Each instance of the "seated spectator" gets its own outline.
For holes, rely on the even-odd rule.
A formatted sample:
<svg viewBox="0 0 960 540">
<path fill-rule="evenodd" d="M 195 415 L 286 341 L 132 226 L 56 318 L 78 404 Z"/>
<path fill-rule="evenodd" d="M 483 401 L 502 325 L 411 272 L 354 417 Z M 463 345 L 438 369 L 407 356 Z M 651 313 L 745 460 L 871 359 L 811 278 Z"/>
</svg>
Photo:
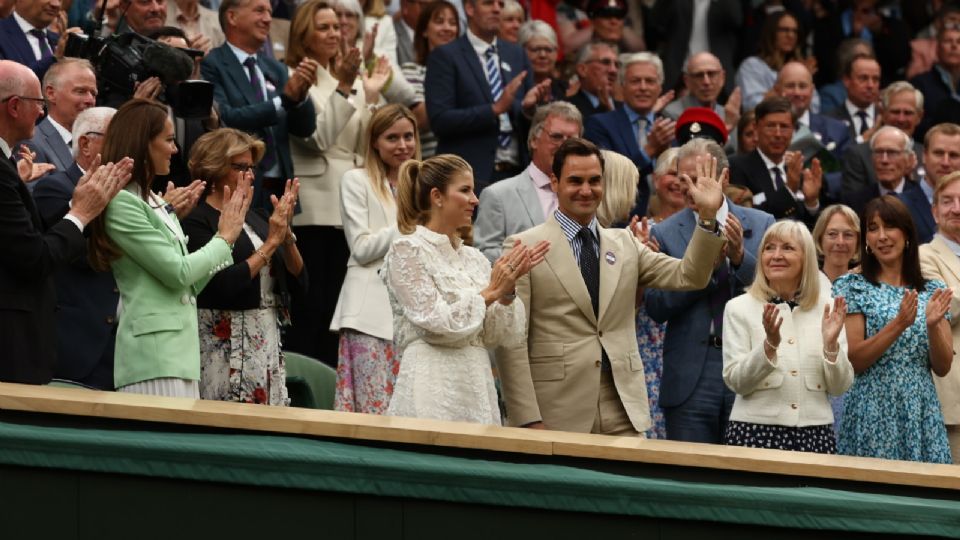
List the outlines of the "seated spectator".
<svg viewBox="0 0 960 540">
<path fill-rule="evenodd" d="M 625 104 L 623 108 L 592 116 L 585 121 L 584 137 L 603 149 L 612 150 L 627 156 L 635 163 L 643 179 L 652 172 L 654 160 L 674 141 L 675 121 L 657 116 L 656 106 L 661 94 L 663 79 L 662 63 L 656 55 L 643 52 L 627 56 L 621 69 L 620 82 L 623 87 Z M 644 215 L 650 194 L 648 185 L 645 180 L 640 187 L 635 215 Z"/>
<path fill-rule="evenodd" d="M 703 107 L 714 111 L 724 122 L 728 133 L 732 133 L 735 129 L 740 118 L 741 96 L 739 89 L 735 89 L 725 106 L 719 103 L 718 99 L 725 86 L 725 72 L 718 58 L 709 52 L 702 52 L 690 56 L 683 68 L 683 80 L 685 88 L 689 91 L 687 95 L 668 104 L 663 110 L 663 116 L 676 120 L 688 107 Z"/>
<path fill-rule="evenodd" d="M 560 77 L 557 68 L 558 44 L 555 32 L 550 26 L 542 21 L 533 20 L 523 24 L 519 29 L 519 45 L 524 48 L 531 64 L 535 82 L 539 84 L 548 79 L 550 80 L 550 101 L 558 101 L 566 98 L 568 81 Z"/>
<path fill-rule="evenodd" d="M 224 43 L 225 39 L 218 20 L 218 13 L 201 5 L 198 0 L 174 0 L 167 6 L 167 14 L 165 25 L 180 28 L 185 34 L 190 47 L 208 53 L 213 47 L 218 47 Z"/>
<path fill-rule="evenodd" d="M 931 240 L 936 229 L 930 203 L 917 183 L 909 178 L 916 157 L 911 145 L 912 141 L 906 133 L 894 126 L 882 126 L 871 139 L 869 144 L 872 154 L 872 161 L 876 174 L 877 182 L 867 186 L 850 198 L 848 205 L 862 217 L 868 202 L 883 195 L 893 195 L 901 201 L 909 211 L 912 218 L 911 226 L 921 243 L 926 243 Z M 870 223 L 865 218 L 863 223 Z"/>
<path fill-rule="evenodd" d="M 133 161 L 133 177 L 93 223 L 89 249 L 92 266 L 99 271 L 113 270 L 124 308 L 120 311 L 115 353 L 114 382 L 118 391 L 199 399 L 200 362 L 196 296 L 215 272 L 231 264 L 231 247 L 241 232 L 244 216 L 251 201 L 249 180 L 240 182 L 235 191 L 226 194 L 217 234 L 201 249 L 188 255 L 187 241 L 176 216 L 168 207 L 168 203 L 150 190 L 154 175 L 168 172 L 170 158 L 177 150 L 172 143 L 173 127 L 165 107 L 153 101 L 134 98 L 117 111 L 106 134 L 102 153 L 104 161 L 116 161 L 129 156 Z"/>
<path fill-rule="evenodd" d="M 287 182 L 283 196 L 275 202 L 272 214 L 262 210 L 247 211 L 241 232 L 232 246 L 232 262 L 217 271 L 197 298 L 197 315 L 199 326 L 200 374 L 200 399 L 289 406 L 281 341 L 281 328 L 289 324 L 289 288 L 305 288 L 307 276 L 290 224 L 300 183 L 296 179 Z M 246 133 L 230 128 L 221 128 L 201 136 L 194 145 L 189 161 L 191 176 L 207 183 L 203 199 L 182 223 L 191 253 L 202 250 L 218 233 L 218 224 L 229 194 L 236 192 L 240 183 L 252 184 L 255 164 L 264 154 L 264 144 Z"/>
<path fill-rule="evenodd" d="M 809 3 L 802 0 L 756 0 L 745 6 L 742 10 L 743 24 L 739 37 L 738 58 L 742 59 L 748 56 L 752 56 L 757 54 L 763 27 L 769 17 L 777 13 L 786 11 L 796 16 L 803 31 L 799 38 L 802 42 L 806 42 L 812 29 L 815 15 Z"/>
<path fill-rule="evenodd" d="M 54 0 L 16 0 L 13 15 L 0 20 L 0 59 L 6 59 L 28 66 L 42 81 L 46 72 L 63 54 L 66 40 L 60 40 L 60 35 L 48 29 L 57 18 L 59 1 Z"/>
<path fill-rule="evenodd" d="M 74 121 L 81 112 L 95 105 L 97 96 L 97 81 L 93 66 L 86 60 L 75 58 L 66 58 L 54 64 L 46 73 L 43 80 L 44 94 L 47 105 L 48 115 L 38 124 L 33 138 L 28 141 L 23 141 L 35 154 L 34 163 L 49 163 L 54 165 L 58 171 L 66 171 L 75 159 L 70 149 Z"/>
<path fill-rule="evenodd" d="M 385 256 L 393 241 L 399 237 L 395 192 L 398 182 L 399 168 L 406 160 L 419 159 L 419 147 L 415 120 L 411 112 L 400 105 L 392 104 L 379 109 L 371 118 L 364 142 L 365 166 L 344 173 L 340 193 L 340 201 L 344 232 L 351 254 L 329 330 L 340 333 L 334 409 L 342 411 L 383 415 L 390 401 L 399 368 L 400 359 L 393 346 L 393 321 L 386 287 L 379 274 Z"/>
<path fill-rule="evenodd" d="M 393 18 L 393 24 L 395 32 L 397 36 L 397 60 L 402 69 L 405 64 L 416 61 L 414 44 L 417 34 L 415 30 L 423 6 L 419 0 L 400 0 L 398 13 Z"/>
<path fill-rule="evenodd" d="M 932 127 L 925 135 L 923 149 L 924 176 L 919 183 L 932 206 L 934 202 L 934 194 L 942 179 L 953 172 L 960 171 L 960 125 L 949 123 L 942 123 Z"/>
<path fill-rule="evenodd" d="M 498 37 L 502 40 L 523 46 L 520 42 L 520 29 L 526 20 L 524 9 L 516 0 L 506 0 L 503 5 L 500 16 L 500 25 L 498 33 Z"/>
<path fill-rule="evenodd" d="M 120 0 L 121 18 L 116 33 L 135 32 L 144 36 L 166 24 L 167 18 L 167 0 Z"/>
<path fill-rule="evenodd" d="M 924 169 L 922 159 L 924 151 L 923 145 L 913 139 L 917 127 L 923 117 L 924 95 L 906 81 L 897 81 L 885 88 L 881 94 L 881 107 L 877 109 L 880 116 L 874 127 L 864 134 L 865 143 L 851 145 L 844 154 L 841 162 L 842 176 L 842 194 L 849 198 L 867 187 L 878 183 L 870 148 L 870 139 L 881 126 L 894 126 L 911 137 L 910 147 L 915 159 L 907 175 L 912 179 L 916 179 Z"/>
<path fill-rule="evenodd" d="M 960 27 L 945 27 L 937 36 L 937 61 L 930 70 L 915 77 L 909 81 L 925 96 L 924 120 L 918 128 L 918 137 L 922 137 L 931 126 L 947 120 L 948 104 L 958 99 L 957 85 L 960 80 Z"/>
<path fill-rule="evenodd" d="M 905 77 L 909 79 L 931 70 L 938 61 L 938 35 L 947 27 L 960 28 L 960 6 L 952 3 L 944 3 L 937 13 L 933 23 L 927 28 L 928 32 L 919 33 L 910 43 L 911 51 L 911 59 L 906 71 Z"/>
<path fill-rule="evenodd" d="M 737 127 L 737 146 L 736 155 L 748 154 L 754 151 L 757 146 L 758 134 L 756 124 L 756 117 L 754 111 L 752 110 L 746 112 L 742 115 Z"/>
<path fill-rule="evenodd" d="M 755 109 L 757 132 L 757 148 L 749 154 L 740 154 L 730 159 L 730 183 L 747 187 L 754 195 L 754 208 L 770 213 L 777 219 L 788 218 L 804 221 L 811 228 L 820 209 L 822 174 L 817 159 L 809 169 L 804 170 L 800 152 L 787 152 L 793 134 L 795 119 L 790 101 L 780 96 L 764 99 Z"/>
<path fill-rule="evenodd" d="M 760 244 L 759 267 L 753 282 L 743 295 L 733 299 L 726 305 L 723 317 L 723 379 L 727 386 L 737 394 L 724 437 L 724 444 L 739 446 L 832 454 L 836 453 L 836 437 L 828 395 L 841 395 L 853 382 L 853 368 L 847 358 L 844 324 L 847 307 L 842 297 L 832 298 L 828 282 L 820 278 L 813 239 L 804 224 L 783 220 L 767 229 Z"/>
<path fill-rule="evenodd" d="M 436 48 L 451 42 L 459 35 L 459 21 L 454 5 L 444 0 L 435 0 L 420 9 L 420 18 L 417 22 L 414 41 L 415 61 L 402 64 L 403 75 L 415 91 L 418 100 L 425 101 L 425 89 L 426 67 L 430 53 Z M 417 119 L 423 158 L 431 157 L 436 154 L 437 138 L 430 129 L 429 118 L 424 122 Z"/>
<path fill-rule="evenodd" d="M 922 276 L 918 253 L 918 236 L 909 210 L 897 197 L 886 195 L 870 201 L 863 212 L 862 255 L 862 273 L 841 276 L 833 285 L 834 296 L 843 296 L 848 307 L 845 329 L 848 342 L 848 356 L 856 374 L 853 385 L 844 398 L 844 408 L 838 439 L 838 454 L 937 463 L 951 463 L 951 454 L 943 417 L 931 373 L 942 377 L 949 372 L 953 358 L 953 345 L 948 317 L 951 295 L 942 281 L 926 279 Z M 896 128 L 886 127 L 874 137 Z"/>
<path fill-rule="evenodd" d="M 836 66 L 837 70 L 832 81 L 817 87 L 816 94 L 821 97 L 820 112 L 828 115 L 843 108 L 847 98 L 847 92 L 843 82 L 844 72 L 854 58 L 861 56 L 874 57 L 873 47 L 867 42 L 859 38 L 847 38 L 840 43 L 836 52 L 837 58 Z M 818 72 L 823 74 L 822 70 Z"/>
<path fill-rule="evenodd" d="M 826 84 L 836 71 L 836 52 L 841 42 L 847 38 L 861 38 L 872 45 L 878 61 L 883 67 L 882 85 L 886 85 L 905 76 L 905 69 L 910 57 L 910 30 L 904 22 L 896 18 L 882 15 L 877 5 L 879 0 L 852 0 L 848 3 L 835 3 L 827 16 L 816 19 L 814 23 L 813 42 L 813 53 L 820 63 L 821 73 L 814 70 L 816 85 Z"/>
<path fill-rule="evenodd" d="M 500 257 L 504 240 L 511 235 L 519 233 L 545 222 L 557 208 L 557 194 L 552 191 L 550 177 L 554 156 L 560 145 L 567 139 L 580 136 L 583 130 L 581 114 L 570 103 L 556 102 L 539 107 L 533 119 L 527 143 L 531 156 L 530 165 L 519 175 L 494 184 L 481 194 L 474 232 L 475 246 L 493 263 Z"/>
<path fill-rule="evenodd" d="M 617 80 L 620 63 L 615 49 L 604 43 L 591 43 L 582 47 L 576 56 L 575 69 L 579 84 L 579 92 L 565 99 L 576 106 L 585 120 L 594 114 L 611 111 L 622 106 L 621 102 L 616 101 L 614 97 L 614 90 Z"/>
<path fill-rule="evenodd" d="M 736 84 L 742 91 L 742 105 L 744 109 L 754 109 L 767 95 L 772 95 L 778 72 L 786 62 L 796 61 L 805 63 L 812 73 L 816 70 L 816 57 L 804 57 L 798 37 L 800 30 L 797 18 L 789 12 L 784 11 L 770 16 L 764 24 L 761 35 L 758 55 L 746 58 L 740 65 L 736 75 Z M 818 103 L 813 109 L 819 110 Z"/>
<path fill-rule="evenodd" d="M 604 186 L 603 196 L 598 207 L 596 216 L 599 225 L 605 228 L 626 226 L 630 217 L 630 213 L 635 203 L 639 178 L 638 171 L 629 159 L 618 153 L 606 150 L 601 150 L 604 160 L 603 180 Z"/>
<path fill-rule="evenodd" d="M 879 112 L 877 108 L 879 97 L 881 74 L 881 67 L 875 58 L 866 56 L 855 56 L 844 68 L 842 82 L 847 94 L 843 107 L 827 114 L 842 121 L 847 125 L 850 136 L 851 142 L 863 143 L 869 140 L 873 133 L 871 129 L 879 124 Z"/>
<path fill-rule="evenodd" d="M 607 43 L 622 53 L 638 52 L 646 48 L 642 38 L 634 29 L 626 26 L 627 6 L 624 0 L 589 0 L 585 6 L 585 14 L 588 19 L 582 18 L 584 13 L 569 6 L 563 10 L 558 10 L 558 27 L 564 55 L 575 55 L 586 43 L 597 42 Z"/>
<path fill-rule="evenodd" d="M 52 377 L 101 390 L 114 390 L 113 370 L 119 296 L 112 272 L 96 272 L 88 265 L 85 252 L 72 264 L 62 269 L 54 275 L 58 308 L 56 312 L 57 346 L 57 361 Z M 45 224 L 56 224 L 70 209 L 70 202 L 80 178 L 93 169 L 102 148 L 103 139 L 115 110 L 107 107 L 92 107 L 81 112 L 73 123 L 72 154 L 75 158 L 68 168 L 53 173 L 37 181 L 32 194 L 38 211 Z"/>
<path fill-rule="evenodd" d="M 811 135 L 817 139 L 835 158 L 840 159 L 850 142 L 850 138 L 847 127 L 840 120 L 824 115 L 812 112 L 810 108 L 815 92 L 812 75 L 806 65 L 800 62 L 788 62 L 781 68 L 774 88 L 777 94 L 790 100 L 794 115 L 797 119 L 797 126 L 792 141 L 795 142 L 803 137 Z"/>
</svg>

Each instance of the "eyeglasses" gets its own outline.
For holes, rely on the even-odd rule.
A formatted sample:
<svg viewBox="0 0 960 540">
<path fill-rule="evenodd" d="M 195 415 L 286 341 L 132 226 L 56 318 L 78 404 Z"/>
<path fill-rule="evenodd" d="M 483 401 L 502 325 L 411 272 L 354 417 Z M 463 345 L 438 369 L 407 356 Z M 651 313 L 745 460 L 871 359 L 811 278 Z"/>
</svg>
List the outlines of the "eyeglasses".
<svg viewBox="0 0 960 540">
<path fill-rule="evenodd" d="M 541 46 L 539 47 L 526 47 L 527 51 L 532 55 L 536 55 L 540 54 L 549 55 L 554 53 L 557 51 L 557 47 L 551 46 Z"/>
<path fill-rule="evenodd" d="M 688 76 L 696 80 L 703 79 L 713 80 L 718 78 L 722 72 L 721 70 L 704 70 L 702 71 L 687 73 L 687 77 Z"/>
<path fill-rule="evenodd" d="M 621 63 L 616 60 L 608 58 L 604 58 L 600 59 L 591 59 L 586 62 L 591 63 L 599 63 L 607 67 L 614 66 L 617 68 L 621 68 Z"/>
<path fill-rule="evenodd" d="M 44 111 L 46 111 L 46 102 L 44 98 L 38 98 L 19 95 L 10 95 L 0 101 L 0 103 L 5 103 L 9 102 L 12 98 L 17 98 L 21 100 L 30 101 L 37 103 L 40 108 Z"/>
<path fill-rule="evenodd" d="M 230 166 L 231 169 L 245 175 L 249 171 L 253 171 L 256 165 L 244 163 L 231 163 Z"/>
<path fill-rule="evenodd" d="M 876 148 L 872 149 L 872 153 L 882 159 L 890 159 L 898 157 L 906 152 L 904 150 Z"/>
</svg>

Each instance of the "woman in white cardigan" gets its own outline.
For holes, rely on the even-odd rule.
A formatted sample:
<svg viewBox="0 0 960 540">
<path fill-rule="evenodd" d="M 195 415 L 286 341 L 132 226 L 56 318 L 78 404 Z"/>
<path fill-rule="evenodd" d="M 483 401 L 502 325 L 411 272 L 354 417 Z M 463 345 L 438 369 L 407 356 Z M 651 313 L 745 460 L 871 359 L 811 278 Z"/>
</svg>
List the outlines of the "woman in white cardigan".
<svg viewBox="0 0 960 540">
<path fill-rule="evenodd" d="M 361 69 L 362 61 L 360 50 L 343 44 L 339 20 L 333 6 L 322 0 L 309 0 L 299 7 L 292 22 L 286 60 L 292 70 L 305 56 L 318 61 L 317 81 L 308 91 L 316 112 L 316 131 L 308 138 L 291 138 L 291 152 L 295 171 L 301 182 L 300 197 L 301 211 L 293 220 L 294 232 L 302 249 L 305 264 L 315 281 L 309 292 L 292 303 L 292 319 L 297 322 L 289 330 L 285 347 L 319 358 L 332 365 L 337 354 L 338 342 L 336 336 L 323 331 L 329 325 L 343 280 L 349 252 L 342 233 L 339 199 L 340 184 L 344 173 L 363 164 L 363 136 L 373 108 L 381 101 L 380 92 L 390 74 L 389 62 L 382 58 L 370 74 Z"/>
<path fill-rule="evenodd" d="M 330 329 L 340 335 L 335 402 L 335 410 L 376 414 L 385 412 L 392 394 L 400 360 L 393 347 L 393 323 L 387 289 L 378 273 L 391 243 L 398 237 L 397 210 L 394 194 L 400 165 L 411 158 L 420 160 L 420 145 L 414 116 L 405 106 L 392 104 L 379 109 L 371 118 L 365 144 L 366 164 L 364 168 L 348 171 L 343 177 L 340 193 L 340 206 L 345 237 L 351 252 L 346 274 Z"/>
<path fill-rule="evenodd" d="M 731 300 L 726 304 L 723 327 L 724 382 L 737 394 L 724 440 L 724 444 L 823 453 L 836 453 L 836 439 L 828 394 L 839 395 L 849 388 L 853 380 L 853 368 L 848 360 L 844 325 L 847 305 L 842 297 L 831 298 L 830 283 L 819 273 L 812 236 L 802 223 L 785 219 L 770 227 L 762 238 L 760 259 L 755 280 L 745 294 Z"/>
</svg>

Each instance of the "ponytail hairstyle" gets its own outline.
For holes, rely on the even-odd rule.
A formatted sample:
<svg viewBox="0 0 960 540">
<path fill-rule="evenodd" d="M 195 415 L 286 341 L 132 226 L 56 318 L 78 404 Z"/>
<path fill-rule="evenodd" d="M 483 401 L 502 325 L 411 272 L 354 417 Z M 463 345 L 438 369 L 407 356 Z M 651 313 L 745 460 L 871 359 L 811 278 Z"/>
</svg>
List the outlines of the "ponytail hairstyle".
<svg viewBox="0 0 960 540">
<path fill-rule="evenodd" d="M 430 193 L 435 188 L 444 194 L 451 180 L 456 174 L 473 173 L 472 167 L 461 157 L 451 154 L 440 154 L 422 161 L 411 159 L 402 164 L 399 171 L 397 188 L 398 228 L 402 234 L 412 234 L 417 226 L 425 224 L 429 218 L 431 207 Z"/>
</svg>

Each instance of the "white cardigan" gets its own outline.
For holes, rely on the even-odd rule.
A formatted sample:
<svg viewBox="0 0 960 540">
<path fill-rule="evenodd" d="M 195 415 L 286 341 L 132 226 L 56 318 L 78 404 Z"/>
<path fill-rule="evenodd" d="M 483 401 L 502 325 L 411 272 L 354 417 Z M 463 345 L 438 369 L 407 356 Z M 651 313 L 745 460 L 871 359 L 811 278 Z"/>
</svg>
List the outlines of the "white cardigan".
<svg viewBox="0 0 960 540">
<path fill-rule="evenodd" d="M 728 301 L 725 308 L 723 330 L 723 377 L 727 386 L 737 394 L 729 420 L 759 424 L 799 427 L 833 424 L 833 416 L 827 394 L 840 395 L 851 386 L 854 376 L 853 368 L 848 359 L 845 332 L 841 331 L 836 361 L 832 363 L 824 357 L 821 327 L 824 305 L 833 303 L 828 281 L 822 278 L 819 301 L 813 309 L 803 310 L 798 307 L 792 310 L 785 304 L 777 305 L 783 320 L 780 330 L 781 340 L 775 360 L 771 362 L 766 357 L 763 343 L 766 336 L 762 322 L 764 303 L 748 293 Z"/>
<path fill-rule="evenodd" d="M 319 225 L 324 226 L 341 226 L 339 198 L 340 182 L 345 172 L 363 165 L 363 153 L 364 133 L 371 114 L 366 106 L 361 80 L 358 76 L 353 86 L 353 94 L 348 100 L 335 91 L 339 83 L 326 69 L 320 68 L 317 72 L 317 82 L 309 90 L 309 97 L 312 101 L 316 112 L 316 130 L 307 138 L 291 137 L 291 152 L 296 176 L 300 179 L 301 186 L 299 194 L 302 212 L 293 218 L 294 226 Z"/>
<path fill-rule="evenodd" d="M 340 189 L 340 208 L 346 240 L 351 252 L 346 275 L 329 330 L 336 332 L 343 328 L 349 328 L 385 340 L 393 340 L 393 320 L 386 286 L 378 274 L 390 245 L 399 236 L 396 205 L 385 205 L 376 195 L 365 170 L 356 168 L 344 174 Z"/>
</svg>

